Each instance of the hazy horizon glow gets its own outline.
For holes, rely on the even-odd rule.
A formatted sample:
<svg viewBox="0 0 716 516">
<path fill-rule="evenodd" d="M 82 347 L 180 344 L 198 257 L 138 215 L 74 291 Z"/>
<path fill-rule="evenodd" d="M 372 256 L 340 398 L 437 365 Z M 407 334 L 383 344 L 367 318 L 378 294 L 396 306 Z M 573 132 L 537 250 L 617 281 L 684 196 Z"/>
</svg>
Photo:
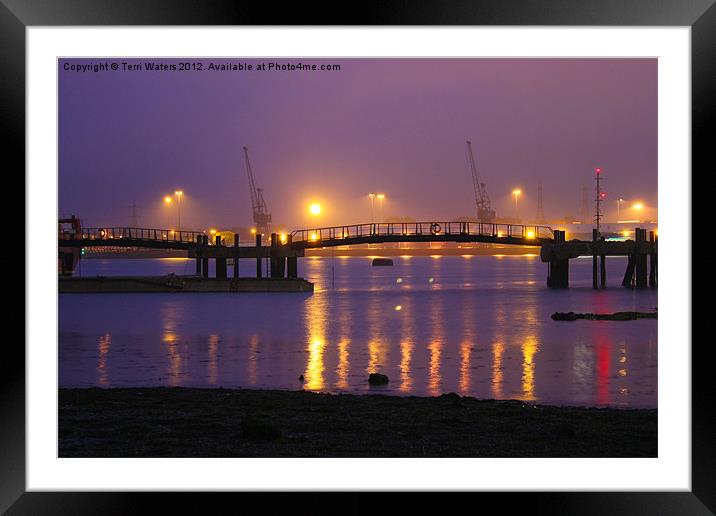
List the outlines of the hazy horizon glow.
<svg viewBox="0 0 716 516">
<path fill-rule="evenodd" d="M 580 218 L 583 185 L 589 189 L 589 209 L 594 198 L 594 167 L 601 167 L 607 220 L 616 220 L 617 200 L 621 198 L 620 219 L 635 219 L 637 203 L 640 219 L 656 219 L 657 183 L 657 59 L 222 59 L 201 62 L 258 64 L 262 62 L 340 64 L 341 71 L 120 71 L 80 72 L 64 70 L 64 63 L 144 63 L 147 59 L 59 59 L 59 216 L 79 215 L 85 225 L 130 225 L 133 201 L 137 204 L 140 227 L 177 227 L 177 204 L 163 201 L 181 189 L 181 219 L 184 229 L 252 227 L 250 198 L 242 148 L 247 145 L 257 184 L 262 189 L 275 226 L 286 228 L 365 222 L 372 218 L 369 192 L 385 194 L 381 209 L 374 199 L 373 217 L 407 216 L 424 220 L 444 220 L 476 214 L 465 142 L 471 140 L 479 173 L 499 217 L 514 217 L 516 212 L 513 190 L 521 189 L 516 211 L 524 220 L 536 217 L 537 183 L 542 180 L 545 217 L 555 219 L 570 215 Z M 175 65 L 184 59 L 159 59 L 151 61 Z M 321 206 L 320 214 L 310 214 L 313 203 Z"/>
</svg>

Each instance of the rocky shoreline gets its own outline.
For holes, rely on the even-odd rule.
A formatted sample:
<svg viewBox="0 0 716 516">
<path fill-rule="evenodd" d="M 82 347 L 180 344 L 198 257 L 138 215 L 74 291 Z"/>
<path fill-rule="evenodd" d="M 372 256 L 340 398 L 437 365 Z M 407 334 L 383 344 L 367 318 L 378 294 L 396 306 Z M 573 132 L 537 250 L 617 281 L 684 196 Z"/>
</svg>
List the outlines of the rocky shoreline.
<svg viewBox="0 0 716 516">
<path fill-rule="evenodd" d="M 599 320 L 622 321 L 641 319 L 657 319 L 657 312 L 617 312 L 610 314 L 578 313 L 570 312 L 556 312 L 550 317 L 554 320 L 561 321 L 574 321 L 579 319 L 594 320 Z"/>
<path fill-rule="evenodd" d="M 515 401 L 480 400 L 451 393 L 437 397 L 407 397 L 376 395 L 322 394 L 300 391 L 176 388 L 59 389 L 59 457 L 657 457 L 657 411 L 650 409 L 627 409 L 541 406 Z"/>
</svg>

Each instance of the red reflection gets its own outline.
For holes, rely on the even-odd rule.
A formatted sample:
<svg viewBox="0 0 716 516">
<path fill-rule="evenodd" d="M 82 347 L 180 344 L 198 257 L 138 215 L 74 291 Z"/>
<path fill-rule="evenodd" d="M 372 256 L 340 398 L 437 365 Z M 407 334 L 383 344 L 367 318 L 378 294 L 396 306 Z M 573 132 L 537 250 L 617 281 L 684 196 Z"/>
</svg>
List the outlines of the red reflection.
<svg viewBox="0 0 716 516">
<path fill-rule="evenodd" d="M 597 360 L 597 405 L 604 405 L 609 404 L 610 399 L 609 390 L 609 372 L 610 366 L 611 344 L 608 339 L 602 336 L 597 338 L 596 350 Z"/>
</svg>

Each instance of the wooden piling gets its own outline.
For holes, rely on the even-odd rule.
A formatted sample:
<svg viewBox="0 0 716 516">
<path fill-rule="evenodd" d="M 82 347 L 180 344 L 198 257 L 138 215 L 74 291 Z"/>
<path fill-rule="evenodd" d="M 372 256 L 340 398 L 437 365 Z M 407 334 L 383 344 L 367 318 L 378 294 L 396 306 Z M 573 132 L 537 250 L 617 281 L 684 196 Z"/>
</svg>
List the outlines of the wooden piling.
<svg viewBox="0 0 716 516">
<path fill-rule="evenodd" d="M 209 278 L 209 259 L 202 251 L 202 278 Z M 208 236 L 203 234 L 202 239 L 202 245 L 205 249 L 208 245 Z"/>
<path fill-rule="evenodd" d="M 287 258 L 287 278 L 298 278 L 298 270 L 297 266 L 298 260 L 297 256 L 291 256 Z M 292 244 L 292 235 L 287 235 L 287 244 Z"/>
<path fill-rule="evenodd" d="M 271 278 L 284 278 L 285 276 L 286 262 L 285 257 L 279 256 L 279 236 L 275 233 L 271 233 L 271 248 L 270 252 L 271 256 Z"/>
<path fill-rule="evenodd" d="M 647 275 L 647 254 L 644 252 L 642 247 L 646 240 L 646 229 L 636 228 L 636 240 L 635 263 L 635 270 L 636 288 L 644 288 L 648 286 Z"/>
<path fill-rule="evenodd" d="M 227 276 L 227 259 L 224 257 L 216 257 L 216 278 L 225 279 Z M 222 246 L 222 239 L 220 235 L 215 235 L 215 244 L 217 248 Z"/>
<path fill-rule="evenodd" d="M 624 276 L 622 283 L 622 287 L 629 287 L 629 288 L 633 287 L 635 263 L 636 262 L 634 254 L 628 256 L 628 261 Z"/>
<path fill-rule="evenodd" d="M 196 238 L 196 275 L 201 277 L 202 272 L 202 268 L 201 253 L 203 240 L 201 235 L 197 235 Z"/>
<path fill-rule="evenodd" d="M 549 262 L 548 276 L 547 285 L 551 288 L 568 288 L 569 280 L 569 260 L 565 258 L 561 259 L 554 257 Z M 554 244 L 561 244 L 565 242 L 565 232 L 560 230 L 554 230 Z"/>
<path fill-rule="evenodd" d="M 239 278 L 239 255 L 238 250 L 240 241 L 239 238 L 239 234 L 235 232 L 234 237 L 234 245 L 235 251 L 233 263 L 233 276 L 235 279 Z"/>
<path fill-rule="evenodd" d="M 257 251 L 256 266 L 256 277 L 261 279 L 262 275 L 262 271 L 261 256 L 260 256 L 262 236 L 258 232 L 255 236 L 255 243 Z"/>
<path fill-rule="evenodd" d="M 600 286 L 602 289 L 606 288 L 606 256 L 601 254 L 600 259 Z"/>
<path fill-rule="evenodd" d="M 649 284 L 650 287 L 657 287 L 657 264 L 656 241 L 656 236 L 654 231 L 650 231 L 649 235 L 649 239 L 652 244 L 652 251 L 649 256 L 650 257 Z"/>
</svg>

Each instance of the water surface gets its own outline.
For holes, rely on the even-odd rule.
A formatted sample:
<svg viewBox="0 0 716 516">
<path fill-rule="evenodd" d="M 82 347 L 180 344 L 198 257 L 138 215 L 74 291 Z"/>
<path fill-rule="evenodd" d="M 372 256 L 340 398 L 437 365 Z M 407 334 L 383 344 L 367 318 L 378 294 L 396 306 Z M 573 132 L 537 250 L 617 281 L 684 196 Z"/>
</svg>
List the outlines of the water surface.
<svg viewBox="0 0 716 516">
<path fill-rule="evenodd" d="M 548 404 L 637 407 L 657 407 L 657 325 L 656 320 L 556 322 L 549 317 L 555 311 L 595 312 L 648 311 L 658 306 L 656 289 L 635 291 L 619 287 L 627 260 L 615 257 L 608 260 L 608 290 L 591 290 L 591 258 L 570 260 L 570 290 L 549 290 L 545 285 L 547 266 L 536 256 L 428 256 L 424 257 L 394 257 L 394 267 L 372 267 L 369 257 L 315 257 L 299 259 L 299 274 L 317 284 L 315 293 L 259 294 L 61 294 L 59 301 L 59 381 L 61 387 L 170 386 L 270 388 L 362 393 L 375 392 L 404 395 L 438 395 L 451 392 L 483 398 L 516 399 Z M 195 262 L 187 259 L 83 260 L 81 275 L 114 275 L 192 274 Z M 391 378 L 388 387 L 370 388 L 367 383 L 368 372 L 382 372 Z M 255 272 L 255 262 L 246 259 L 240 271 L 244 276 Z"/>
</svg>

